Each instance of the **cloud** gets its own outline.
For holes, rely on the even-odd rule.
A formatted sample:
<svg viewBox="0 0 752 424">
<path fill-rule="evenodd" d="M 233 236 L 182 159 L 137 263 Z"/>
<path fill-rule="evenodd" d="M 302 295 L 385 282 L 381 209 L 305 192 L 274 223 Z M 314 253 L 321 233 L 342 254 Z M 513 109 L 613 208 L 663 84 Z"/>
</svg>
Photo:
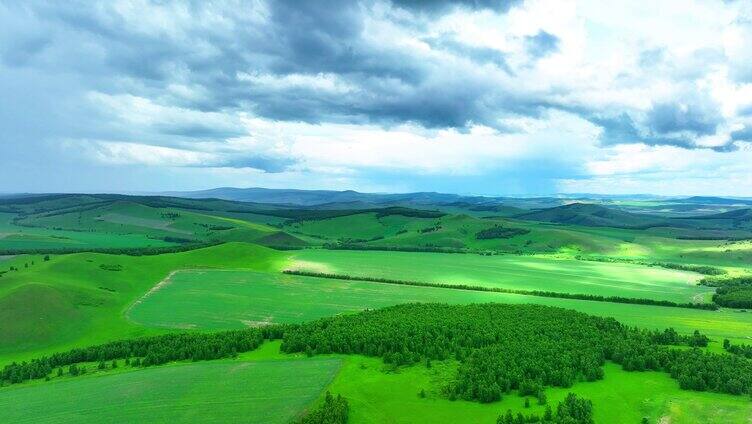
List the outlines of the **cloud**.
<svg viewBox="0 0 752 424">
<path fill-rule="evenodd" d="M 525 37 L 525 43 L 529 54 L 534 58 L 540 58 L 552 53 L 558 51 L 559 47 L 560 39 L 554 35 L 542 30 L 534 35 Z"/>
<path fill-rule="evenodd" d="M 747 158 L 744 141 L 749 141 L 749 61 L 750 13 L 744 2 L 711 5 L 700 1 L 665 0 L 673 18 L 648 13 L 649 5 L 638 3 L 527 1 L 442 1 L 376 0 L 311 2 L 250 0 L 207 2 L 119 0 L 87 2 L 13 2 L 0 5 L 0 143 L 0 180 L 9 187 L 20 184 L 45 184 L 44 179 L 17 172 L 22 164 L 43 173 L 52 162 L 75 183 L 77 171 L 121 166 L 166 169 L 200 183 L 231 177 L 256 178 L 266 172 L 268 182 L 301 180 L 380 187 L 404 184 L 384 174 L 395 172 L 404 180 L 449 187 L 459 187 L 449 179 L 478 183 L 487 174 L 489 187 L 503 186 L 502 179 L 529 181 L 532 188 L 556 187 L 555 181 L 614 178 L 630 163 L 654 163 L 655 151 L 704 155 L 739 175 L 733 163 Z M 653 168 L 640 168 L 647 176 Z"/>
<path fill-rule="evenodd" d="M 718 137 L 718 130 L 726 121 L 720 110 L 720 105 L 707 94 L 693 92 L 689 95 L 681 92 L 674 95 L 679 100 L 658 100 L 643 112 L 637 110 L 630 113 L 624 112 L 615 116 L 595 114 L 586 118 L 603 128 L 601 139 L 605 145 L 640 143 L 654 146 L 665 145 L 687 148 L 711 148 L 720 151 L 733 151 L 733 138 L 724 136 Z M 707 137 L 716 137 L 708 142 Z"/>
<path fill-rule="evenodd" d="M 737 141 L 743 141 L 747 142 L 752 143 L 752 125 L 748 125 L 741 129 L 731 132 L 730 136 L 732 140 Z"/>
<path fill-rule="evenodd" d="M 682 103 L 674 101 L 655 103 L 647 112 L 647 124 L 652 132 L 660 134 L 688 132 L 697 135 L 708 135 L 715 134 L 718 126 L 723 122 L 723 118 L 720 113 L 716 104 L 699 102 L 693 103 Z"/>
<path fill-rule="evenodd" d="M 489 47 L 469 45 L 449 36 L 445 36 L 434 38 L 426 38 L 424 41 L 431 45 L 432 49 L 445 51 L 456 56 L 465 57 L 474 62 L 481 65 L 488 64 L 492 64 L 503 70 L 510 75 L 514 75 L 514 72 L 507 62 L 506 53 L 498 49 Z"/>
<path fill-rule="evenodd" d="M 437 0 L 433 1 L 413 0 L 391 0 L 395 6 L 407 9 L 411 11 L 423 12 L 432 14 L 445 13 L 449 10 L 459 7 L 474 10 L 489 10 L 500 13 L 504 13 L 516 5 L 522 3 L 523 0 Z"/>
<path fill-rule="evenodd" d="M 118 142 L 102 142 L 96 141 L 88 144 L 70 143 L 71 146 L 83 147 L 92 158 L 102 163 L 116 165 L 140 164 L 154 166 L 195 166 L 215 161 L 216 157 L 205 153 L 159 146 L 154 146 L 136 143 Z"/>
</svg>

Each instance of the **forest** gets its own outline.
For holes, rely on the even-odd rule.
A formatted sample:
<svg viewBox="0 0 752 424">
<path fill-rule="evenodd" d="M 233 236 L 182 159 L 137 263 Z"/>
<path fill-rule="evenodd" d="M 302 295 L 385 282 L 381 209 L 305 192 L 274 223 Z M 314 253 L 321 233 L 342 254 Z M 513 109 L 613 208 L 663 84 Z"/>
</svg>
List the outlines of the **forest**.
<svg viewBox="0 0 752 424">
<path fill-rule="evenodd" d="M 493 402 L 514 391 L 534 393 L 548 386 L 568 387 L 578 381 L 594 381 L 603 377 L 601 368 L 606 360 L 614 361 L 629 371 L 657 370 L 667 372 L 686 389 L 737 394 L 752 392 L 752 362 L 744 358 L 710 353 L 696 349 L 707 344 L 708 339 L 698 333 L 691 336 L 680 336 L 673 331 L 653 332 L 623 326 L 614 320 L 595 317 L 573 311 L 536 305 L 515 305 L 491 304 L 456 306 L 437 304 L 407 304 L 348 316 L 328 318 L 288 328 L 284 333 L 281 349 L 286 352 L 361 354 L 382 357 L 385 363 L 397 366 L 454 358 L 461 363 L 457 377 L 444 388 L 447 397 L 488 402 Z M 682 344 L 690 349 L 671 348 Z"/>
</svg>

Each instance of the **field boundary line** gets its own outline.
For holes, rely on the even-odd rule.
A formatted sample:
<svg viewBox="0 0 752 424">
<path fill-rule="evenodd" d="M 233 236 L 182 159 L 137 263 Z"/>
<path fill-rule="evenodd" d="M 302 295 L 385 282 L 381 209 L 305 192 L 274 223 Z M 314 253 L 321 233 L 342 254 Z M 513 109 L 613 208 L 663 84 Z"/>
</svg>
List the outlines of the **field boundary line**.
<svg viewBox="0 0 752 424">
<path fill-rule="evenodd" d="M 417 281 L 391 279 L 374 277 L 321 273 L 288 269 L 282 271 L 284 274 L 351 281 L 362 281 L 389 284 L 450 289 L 472 291 L 501 293 L 543 297 L 628 304 L 633 304 L 706 310 L 714 311 L 719 309 L 718 305 L 711 303 L 677 303 L 672 301 L 612 296 L 606 296 L 545 291 L 513 289 L 457 284 L 437 283 Z"/>
</svg>

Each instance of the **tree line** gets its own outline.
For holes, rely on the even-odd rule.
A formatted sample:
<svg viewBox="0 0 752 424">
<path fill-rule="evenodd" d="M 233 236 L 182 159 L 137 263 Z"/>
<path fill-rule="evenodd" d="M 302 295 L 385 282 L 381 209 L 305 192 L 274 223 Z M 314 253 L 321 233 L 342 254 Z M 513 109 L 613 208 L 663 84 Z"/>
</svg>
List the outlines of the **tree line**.
<svg viewBox="0 0 752 424">
<path fill-rule="evenodd" d="M 10 255 L 31 254 L 62 254 L 83 253 L 85 252 L 117 255 L 138 256 L 148 256 L 172 253 L 179 253 L 218 245 L 224 243 L 220 241 L 211 241 L 207 242 L 182 244 L 175 246 L 153 247 L 115 248 L 67 248 L 41 248 L 19 249 L 0 249 L 0 256 Z"/>
<path fill-rule="evenodd" d="M 505 227 L 498 225 L 482 230 L 476 233 L 475 238 L 479 240 L 492 239 L 506 239 L 521 235 L 527 234 L 531 230 L 520 228 Z"/>
<path fill-rule="evenodd" d="M 76 364 L 91 362 L 99 363 L 121 359 L 125 359 L 137 366 L 145 367 L 164 364 L 168 362 L 185 360 L 196 361 L 234 357 L 237 353 L 254 350 L 267 338 L 278 338 L 282 336 L 283 327 L 268 327 L 261 329 L 238 330 L 212 333 L 180 333 L 117 341 L 105 344 L 75 349 L 34 359 L 28 362 L 14 363 L 5 366 L 0 373 L 0 382 L 14 384 L 29 380 L 45 378 L 57 368 L 68 367 L 69 374 L 78 376 L 80 369 Z"/>
<path fill-rule="evenodd" d="M 713 302 L 719 305 L 731 308 L 744 309 L 752 308 L 752 276 L 736 276 L 738 277 L 716 278 L 703 278 L 700 282 L 701 285 L 712 287 L 716 287 L 716 291 L 712 297 Z"/>
<path fill-rule="evenodd" d="M 752 359 L 752 345 L 748 345 L 744 344 L 736 345 L 731 344 L 729 340 L 725 338 L 723 345 L 724 350 L 732 354 L 742 356 L 749 359 Z"/>
<path fill-rule="evenodd" d="M 515 416 L 510 409 L 504 415 L 500 415 L 496 420 L 496 424 L 523 424 L 530 423 L 553 424 L 594 424 L 593 415 L 593 406 L 590 400 L 578 397 L 574 393 L 569 393 L 566 398 L 557 405 L 555 414 L 549 406 L 542 416 L 533 414 L 525 415 L 519 413 Z"/>
<path fill-rule="evenodd" d="M 469 285 L 465 284 L 456 284 L 403 280 L 375 277 L 366 277 L 298 270 L 282 270 L 285 274 L 352 281 L 364 281 L 389 284 L 428 287 L 487 292 L 503 293 L 542 297 L 617 303 L 634 304 L 707 310 L 718 310 L 718 305 L 711 303 L 681 303 L 665 300 L 659 300 L 644 298 L 633 298 L 617 296 L 608 296 L 534 290 L 515 289 Z"/>
<path fill-rule="evenodd" d="M 347 424 L 349 417 L 349 405 L 347 400 L 340 395 L 334 396 L 327 390 L 323 404 L 306 414 L 299 422 L 299 424 Z"/>
<path fill-rule="evenodd" d="M 597 257 L 582 255 L 575 255 L 575 259 L 580 260 L 587 261 L 611 263 L 626 263 L 649 266 L 655 266 L 670 269 L 693 272 L 709 276 L 717 276 L 724 275 L 728 272 L 721 268 L 705 265 L 682 264 L 667 262 L 647 261 L 627 258 L 607 257 Z"/>
<path fill-rule="evenodd" d="M 743 355 L 707 353 L 696 347 L 707 345 L 708 339 L 699 333 L 680 335 L 675 330 L 653 331 L 624 326 L 612 318 L 597 317 L 566 309 L 537 305 L 480 304 L 464 305 L 426 304 L 405 304 L 387 308 L 322 319 L 302 324 L 279 325 L 211 333 L 188 332 L 119 341 L 57 353 L 28 361 L 6 365 L 0 372 L 0 384 L 14 384 L 33 379 L 49 378 L 54 373 L 76 375 L 86 372 L 86 363 L 94 363 L 103 368 L 114 367 L 123 359 L 126 366 L 145 367 L 176 361 L 198 361 L 233 357 L 239 353 L 256 349 L 265 339 L 282 339 L 281 350 L 288 353 L 304 352 L 310 355 L 336 353 L 381 357 L 386 364 L 396 367 L 449 359 L 459 361 L 457 375 L 440 389 L 446 398 L 493 402 L 513 392 L 524 396 L 535 395 L 541 403 L 545 403 L 545 387 L 569 387 L 579 381 L 594 381 L 603 378 L 603 364 L 608 360 L 618 363 L 627 371 L 666 371 L 685 389 L 711 391 L 734 394 L 752 393 L 752 362 Z M 670 345 L 685 345 L 685 349 L 673 349 Z"/>
<path fill-rule="evenodd" d="M 322 248 L 330 250 L 347 250 L 370 251 L 389 251 L 412 252 L 437 253 L 457 253 L 462 254 L 469 253 L 468 249 L 464 248 L 457 248 L 437 246 L 388 246 L 384 245 L 380 246 L 367 245 L 356 243 L 323 243 Z"/>
</svg>

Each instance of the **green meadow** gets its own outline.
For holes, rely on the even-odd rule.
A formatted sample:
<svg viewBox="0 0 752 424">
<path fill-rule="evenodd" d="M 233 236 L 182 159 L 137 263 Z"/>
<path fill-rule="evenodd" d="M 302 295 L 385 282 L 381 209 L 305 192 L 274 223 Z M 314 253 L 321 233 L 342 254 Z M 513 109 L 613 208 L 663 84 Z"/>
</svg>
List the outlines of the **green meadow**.
<svg viewBox="0 0 752 424">
<path fill-rule="evenodd" d="M 622 263 L 608 263 L 536 256 L 507 255 L 487 256 L 472 254 L 358 251 L 306 250 L 295 253 L 289 268 L 348 275 L 492 287 L 640 298 L 685 302 L 703 300 L 711 290 L 696 285 L 700 274 Z"/>
<path fill-rule="evenodd" d="M 149 234 L 139 234 L 135 233 L 127 234 L 105 233 L 92 231 L 66 230 L 43 227 L 30 227 L 14 225 L 12 221 L 16 214 L 4 213 L 0 212 L 0 250 L 21 250 L 19 251 L 38 249 L 74 249 L 119 248 L 156 247 L 174 246 L 175 244 L 161 239 L 149 237 Z"/>
<path fill-rule="evenodd" d="M 157 423 L 226 423 L 231 422 L 285 424 L 300 415 L 332 380 L 340 368 L 341 360 L 332 358 L 317 358 L 309 360 L 268 361 L 260 362 L 226 361 L 182 364 L 100 375 L 94 375 L 20 387 L 0 388 L 0 423 L 32 424 L 142 422 Z"/>
<path fill-rule="evenodd" d="M 524 398 L 512 393 L 500 401 L 488 404 L 458 400 L 451 401 L 442 396 L 438 388 L 449 380 L 457 366 L 451 363 L 434 363 L 429 370 L 422 365 L 386 371 L 379 360 L 355 356 L 348 357 L 338 377 L 329 389 L 348 398 L 352 404 L 352 423 L 379 423 L 494 422 L 497 416 L 511 410 L 516 412 L 543 414 L 545 407 L 538 405 L 533 397 L 529 397 L 531 408 L 524 408 Z M 664 374 L 653 372 L 636 373 L 623 371 L 618 365 L 609 363 L 604 366 L 605 376 L 602 381 L 577 383 L 571 388 L 550 388 L 546 392 L 549 405 L 555 405 L 571 392 L 592 400 L 595 405 L 594 418 L 596 423 L 639 423 L 644 416 L 652 422 L 669 422 L 678 424 L 743 423 L 752 415 L 752 403 L 743 397 L 708 393 L 694 393 L 680 390 L 677 383 Z M 427 393 L 425 399 L 418 396 L 422 389 Z"/>
<path fill-rule="evenodd" d="M 259 270 L 277 270 L 283 264 L 284 254 L 261 246 L 242 243 L 229 243 L 221 245 L 179 253 L 150 256 L 136 256 L 84 253 L 51 256 L 50 261 L 44 261 L 42 256 L 18 256 L 7 262 L 8 266 L 15 264 L 20 270 L 6 273 L 0 279 L 0 359 L 23 358 L 33 354 L 52 352 L 71 347 L 94 344 L 115 339 L 150 334 L 153 330 L 133 324 L 125 318 L 124 313 L 133 303 L 174 270 L 196 268 L 225 268 Z"/>
<path fill-rule="evenodd" d="M 325 357 L 342 358 L 342 367 L 329 388 L 333 393 L 343 394 L 351 404 L 350 422 L 361 424 L 379 423 L 494 422 L 497 416 L 508 411 L 542 414 L 545 406 L 538 405 L 534 397 L 529 397 L 531 408 L 524 408 L 524 398 L 512 392 L 500 401 L 488 404 L 459 400 L 451 401 L 442 396 L 440 388 L 450 381 L 457 368 L 455 361 L 433 361 L 431 368 L 420 365 L 396 368 L 387 366 L 379 359 L 360 356 L 325 355 Z M 682 424 L 707 424 L 744 423 L 752 414 L 752 403 L 743 397 L 711 393 L 692 392 L 679 389 L 677 383 L 664 373 L 652 372 L 626 372 L 614 363 L 605 363 L 603 381 L 576 383 L 572 388 L 550 388 L 546 390 L 548 405 L 555 405 L 571 392 L 593 400 L 595 407 L 595 423 L 639 423 L 644 416 L 651 422 L 668 422 Z M 279 341 L 266 342 L 257 350 L 241 355 L 240 360 L 267 361 L 312 360 L 300 354 L 291 355 L 279 353 Z M 418 396 L 423 389 L 425 397 Z"/>
<path fill-rule="evenodd" d="M 752 339 L 752 314 L 736 312 L 727 309 L 716 311 L 600 302 L 438 288 L 409 286 L 357 281 L 348 281 L 257 272 L 220 270 L 200 270 L 175 273 L 168 282 L 136 302 L 126 315 L 135 323 L 143 326 L 179 329 L 193 328 L 208 329 L 228 329 L 277 323 L 301 322 L 332 315 L 411 302 L 478 303 L 494 302 L 509 303 L 533 303 L 567 308 L 601 316 L 612 317 L 626 324 L 654 329 L 673 328 L 686 334 L 698 329 L 719 342 L 724 338 Z"/>
<path fill-rule="evenodd" d="M 443 208 L 453 213 L 431 218 L 431 212 L 397 209 L 389 213 L 301 209 L 215 200 L 103 198 L 83 195 L 19 204 L 0 213 L 0 250 L 128 248 L 186 246 L 185 252 L 140 256 L 86 252 L 68 254 L 0 255 L 0 365 L 114 340 L 179 332 L 199 332 L 290 324 L 409 302 L 543 304 L 613 318 L 627 325 L 660 330 L 670 327 L 685 335 L 698 330 L 711 338 L 707 351 L 723 353 L 722 340 L 752 344 L 752 312 L 723 308 L 718 311 L 555 298 L 290 275 L 281 272 L 288 269 L 362 277 L 510 289 L 687 302 L 710 302 L 715 288 L 697 285 L 702 274 L 624 262 L 635 261 L 709 265 L 740 275 L 750 272 L 752 245 L 748 240 L 702 240 L 677 237 L 714 230 L 652 228 L 636 229 L 585 225 L 591 217 L 576 220 L 577 224 L 523 220 L 519 208 L 491 216 L 482 209 L 471 211 L 459 205 Z M 277 340 L 232 359 L 195 363 L 175 363 L 144 369 L 93 370 L 83 377 L 53 376 L 50 382 L 36 381 L 0 388 L 0 422 L 289 422 L 322 402 L 325 389 L 349 399 L 351 423 L 492 422 L 505 411 L 542 413 L 533 398 L 529 409 L 515 392 L 489 404 L 448 399 L 440 389 L 459 371 L 456 360 L 435 361 L 432 367 L 386 365 L 381 359 L 358 356 L 281 354 Z M 682 390 L 666 373 L 625 371 L 607 362 L 603 381 L 577 383 L 570 389 L 546 388 L 552 407 L 571 391 L 593 401 L 597 423 L 650 421 L 663 424 L 748 422 L 752 412 L 748 397 Z M 463 254 L 323 249 L 325 243 L 396 249 L 450 248 L 471 252 Z M 479 240 L 476 233 L 497 226 L 527 230 L 508 238 Z M 192 243 L 216 242 L 216 246 L 197 248 Z"/>
</svg>

